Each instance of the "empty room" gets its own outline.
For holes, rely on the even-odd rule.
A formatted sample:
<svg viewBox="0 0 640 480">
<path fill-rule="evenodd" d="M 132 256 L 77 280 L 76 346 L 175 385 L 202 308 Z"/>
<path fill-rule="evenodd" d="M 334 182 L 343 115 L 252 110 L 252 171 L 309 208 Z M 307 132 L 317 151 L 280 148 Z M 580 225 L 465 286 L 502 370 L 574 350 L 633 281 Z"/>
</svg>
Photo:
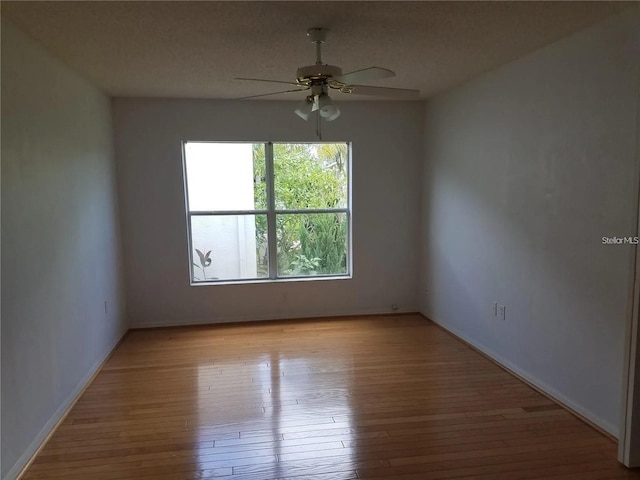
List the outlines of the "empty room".
<svg viewBox="0 0 640 480">
<path fill-rule="evenodd" d="M 180 480 L 213 479 L 272 480 L 599 479 L 640 478 L 640 354 L 638 347 L 640 164 L 640 7 L 637 2 L 169 1 L 1 1 L 1 85 L 1 480 Z"/>
</svg>

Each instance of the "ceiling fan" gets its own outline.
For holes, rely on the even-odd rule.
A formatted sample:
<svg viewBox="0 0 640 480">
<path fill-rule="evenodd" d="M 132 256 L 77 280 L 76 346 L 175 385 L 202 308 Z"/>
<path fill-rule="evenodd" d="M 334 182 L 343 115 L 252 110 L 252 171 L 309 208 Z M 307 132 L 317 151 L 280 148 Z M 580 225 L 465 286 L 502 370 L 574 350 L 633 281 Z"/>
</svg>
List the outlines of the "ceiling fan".
<svg viewBox="0 0 640 480">
<path fill-rule="evenodd" d="M 304 66 L 297 69 L 295 82 L 252 78 L 237 77 L 236 80 L 265 82 L 283 84 L 298 87 L 293 89 L 258 95 L 243 97 L 244 99 L 261 97 L 280 94 L 307 91 L 311 91 L 294 112 L 306 121 L 313 112 L 318 112 L 319 116 L 328 121 L 335 120 L 340 114 L 340 110 L 333 103 L 329 95 L 329 90 L 332 89 L 344 94 L 357 95 L 370 95 L 401 99 L 417 99 L 420 91 L 416 90 L 361 85 L 359 82 L 375 80 L 393 77 L 395 73 L 391 70 L 374 66 L 344 74 L 340 67 L 321 63 L 321 45 L 325 42 L 327 29 L 321 28 L 312 28 L 307 31 L 307 35 L 316 47 L 316 64 Z"/>
</svg>

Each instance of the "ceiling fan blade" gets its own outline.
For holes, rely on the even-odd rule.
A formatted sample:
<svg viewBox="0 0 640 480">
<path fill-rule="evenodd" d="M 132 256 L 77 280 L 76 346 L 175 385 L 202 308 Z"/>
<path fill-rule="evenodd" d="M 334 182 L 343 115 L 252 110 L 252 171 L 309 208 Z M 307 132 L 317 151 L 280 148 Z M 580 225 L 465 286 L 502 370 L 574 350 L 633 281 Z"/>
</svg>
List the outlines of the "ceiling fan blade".
<svg viewBox="0 0 640 480">
<path fill-rule="evenodd" d="M 297 82 L 283 81 L 264 79 L 250 78 L 240 77 L 236 77 L 235 80 L 264 82 L 284 84 L 296 86 L 304 86 Z"/>
<path fill-rule="evenodd" d="M 351 91 L 343 92 L 358 95 L 368 95 L 402 99 L 418 99 L 420 94 L 419 90 L 404 89 L 383 87 L 360 85 L 351 85 L 347 88 Z"/>
<path fill-rule="evenodd" d="M 336 80 L 345 84 L 349 85 L 360 82 L 394 77 L 395 73 L 391 70 L 373 66 L 375 67 L 370 67 L 356 71 L 347 73 L 343 75 L 333 78 Z"/>
<path fill-rule="evenodd" d="M 249 96 L 236 98 L 237 100 L 241 100 L 255 98 L 274 95 L 289 93 L 296 92 L 300 92 L 308 90 L 308 88 L 303 88 L 299 89 L 294 89 L 263 94 Z"/>
</svg>

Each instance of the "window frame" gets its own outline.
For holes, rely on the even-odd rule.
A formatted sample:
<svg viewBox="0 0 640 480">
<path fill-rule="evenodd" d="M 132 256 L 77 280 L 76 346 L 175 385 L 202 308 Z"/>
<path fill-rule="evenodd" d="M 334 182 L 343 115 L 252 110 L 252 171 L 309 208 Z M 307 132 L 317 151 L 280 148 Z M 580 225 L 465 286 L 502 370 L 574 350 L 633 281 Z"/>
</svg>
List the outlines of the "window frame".
<svg viewBox="0 0 640 480">
<path fill-rule="evenodd" d="M 189 286 L 206 286 L 232 284 L 263 283 L 300 281 L 329 280 L 352 279 L 352 244 L 352 143 L 345 141 L 267 141 L 263 142 L 255 141 L 242 141 L 186 140 L 181 142 L 183 177 L 187 234 L 187 241 L 189 264 Z M 187 178 L 187 168 L 186 145 L 190 143 L 242 144 L 263 145 L 265 150 L 265 185 L 267 205 L 267 209 L 239 210 L 190 211 L 189 200 L 189 188 Z M 244 216 L 246 215 L 265 215 L 267 220 L 268 277 L 263 277 L 194 281 L 194 250 L 192 242 L 192 216 Z M 277 144 L 302 145 L 345 144 L 347 148 L 347 158 L 345 166 L 347 175 L 347 205 L 343 208 L 311 209 L 276 209 L 275 188 L 274 153 L 273 146 Z M 277 224 L 276 219 L 278 215 L 313 214 L 324 214 L 344 214 L 346 218 L 346 272 L 337 274 L 303 275 L 296 275 L 278 276 L 277 233 Z"/>
</svg>

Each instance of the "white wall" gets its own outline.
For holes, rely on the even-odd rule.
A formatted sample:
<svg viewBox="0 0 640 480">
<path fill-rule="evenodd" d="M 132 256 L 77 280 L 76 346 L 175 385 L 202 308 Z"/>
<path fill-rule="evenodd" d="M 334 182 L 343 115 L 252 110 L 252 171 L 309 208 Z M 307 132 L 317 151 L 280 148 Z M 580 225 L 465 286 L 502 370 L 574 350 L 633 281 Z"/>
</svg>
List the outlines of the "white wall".
<svg viewBox="0 0 640 480">
<path fill-rule="evenodd" d="M 608 431 L 616 435 L 619 419 L 624 335 L 629 291 L 630 246 L 602 246 L 603 235 L 634 235 L 638 182 L 636 151 L 639 76 L 638 9 L 633 8 L 598 25 L 575 34 L 429 101 L 426 109 L 423 205 L 421 311 L 575 408 Z M 494 300 L 506 305 L 506 322 L 491 317 L 490 304 Z"/>
<path fill-rule="evenodd" d="M 336 121 L 324 124 L 324 141 L 353 141 L 353 279 L 189 287 L 189 267 L 182 173 L 181 142 L 185 140 L 274 141 L 315 141 L 315 123 L 303 121 L 292 112 L 297 102 L 127 99 L 114 99 L 114 129 L 125 265 L 128 317 L 133 326 L 235 321 L 259 319 L 387 312 L 395 302 L 404 311 L 417 311 L 419 211 L 421 155 L 422 105 L 418 103 L 341 102 L 342 116 Z"/>
<path fill-rule="evenodd" d="M 2 221 L 2 255 L 1 398 L 2 406 L 1 433 L 2 479 L 13 479 L 86 381 L 120 338 L 125 330 L 119 268 L 120 261 L 109 99 L 69 70 L 10 24 L 2 21 Z"/>
</svg>

